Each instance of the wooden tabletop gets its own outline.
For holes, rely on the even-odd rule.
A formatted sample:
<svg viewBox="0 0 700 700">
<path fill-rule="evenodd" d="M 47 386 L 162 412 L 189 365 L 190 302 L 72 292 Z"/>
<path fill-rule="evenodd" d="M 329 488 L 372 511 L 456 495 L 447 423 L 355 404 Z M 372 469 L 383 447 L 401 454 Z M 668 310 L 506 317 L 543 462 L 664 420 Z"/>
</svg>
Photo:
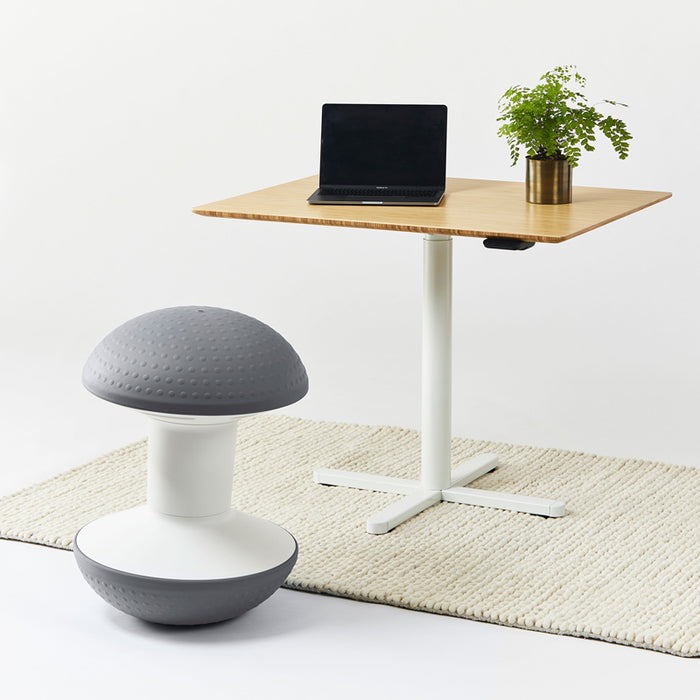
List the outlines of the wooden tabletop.
<svg viewBox="0 0 700 700">
<path fill-rule="evenodd" d="M 310 205 L 305 200 L 317 188 L 318 176 L 312 176 L 284 184 L 196 207 L 192 210 L 199 215 L 360 228 L 381 229 L 461 236 L 514 238 L 527 241 L 558 243 L 604 225 L 671 197 L 671 193 L 661 192 L 585 187 L 574 187 L 572 204 L 544 205 L 530 204 L 525 201 L 524 183 L 454 178 L 447 178 L 446 192 L 440 205 L 435 207 L 358 205 Z"/>
</svg>

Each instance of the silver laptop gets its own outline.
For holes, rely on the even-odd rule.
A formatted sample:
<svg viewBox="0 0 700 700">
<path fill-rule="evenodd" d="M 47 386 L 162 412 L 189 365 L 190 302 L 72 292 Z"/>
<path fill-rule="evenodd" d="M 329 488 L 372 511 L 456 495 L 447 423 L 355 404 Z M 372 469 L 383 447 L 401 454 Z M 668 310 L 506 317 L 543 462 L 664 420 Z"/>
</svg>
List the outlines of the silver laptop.
<svg viewBox="0 0 700 700">
<path fill-rule="evenodd" d="M 440 203 L 445 190 L 447 111 L 446 105 L 430 105 L 324 104 L 322 110 L 321 149 L 319 188 L 306 200 L 311 204 L 420 205 L 435 206 Z"/>
</svg>

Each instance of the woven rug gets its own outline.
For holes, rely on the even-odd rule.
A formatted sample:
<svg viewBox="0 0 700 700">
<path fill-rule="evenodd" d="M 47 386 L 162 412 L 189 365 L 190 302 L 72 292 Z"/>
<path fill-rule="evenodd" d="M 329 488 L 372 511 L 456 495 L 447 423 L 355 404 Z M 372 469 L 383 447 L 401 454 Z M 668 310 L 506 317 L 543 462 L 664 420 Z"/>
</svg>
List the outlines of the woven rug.
<svg viewBox="0 0 700 700">
<path fill-rule="evenodd" d="M 233 507 L 268 518 L 292 531 L 299 543 L 299 559 L 286 587 L 553 633 L 600 639 L 684 656 L 700 656 L 700 470 L 630 459 L 609 458 L 574 452 L 459 439 L 453 439 L 453 463 L 483 451 L 499 453 L 502 466 L 472 484 L 476 487 L 564 500 L 568 513 L 562 518 L 546 518 L 486 508 L 441 502 L 384 536 L 367 535 L 364 519 L 401 496 L 314 484 L 311 471 L 321 466 L 417 479 L 419 472 L 419 433 L 408 429 L 351 425 L 266 415 L 240 421 Z M 86 522 L 107 513 L 144 502 L 146 443 L 142 440 L 0 501 L 0 537 L 70 549 L 74 533 Z"/>
</svg>

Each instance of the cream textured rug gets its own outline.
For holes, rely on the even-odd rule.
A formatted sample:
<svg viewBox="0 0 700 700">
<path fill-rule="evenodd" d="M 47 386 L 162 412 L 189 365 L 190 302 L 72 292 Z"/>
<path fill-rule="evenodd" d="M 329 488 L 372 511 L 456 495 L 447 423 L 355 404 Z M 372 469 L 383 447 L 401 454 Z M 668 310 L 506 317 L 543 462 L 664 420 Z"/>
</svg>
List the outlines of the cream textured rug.
<svg viewBox="0 0 700 700">
<path fill-rule="evenodd" d="M 324 467 L 417 478 L 419 471 L 419 433 L 406 429 L 350 425 L 267 415 L 240 421 L 233 506 L 267 518 L 289 529 L 299 541 L 299 560 L 287 583 L 288 587 L 548 632 L 606 640 L 684 656 L 700 656 L 700 469 L 597 456 L 580 453 L 460 439 L 453 439 L 453 463 L 483 451 L 499 453 L 502 467 L 473 483 L 477 487 L 558 499 L 567 502 L 567 516 L 549 519 L 505 511 L 440 502 L 387 535 L 366 535 L 365 518 L 401 496 L 314 484 L 311 470 Z M 79 526 L 103 514 L 137 505 L 145 500 L 145 444 L 145 440 L 0 500 L 0 537 L 68 549 Z"/>
</svg>

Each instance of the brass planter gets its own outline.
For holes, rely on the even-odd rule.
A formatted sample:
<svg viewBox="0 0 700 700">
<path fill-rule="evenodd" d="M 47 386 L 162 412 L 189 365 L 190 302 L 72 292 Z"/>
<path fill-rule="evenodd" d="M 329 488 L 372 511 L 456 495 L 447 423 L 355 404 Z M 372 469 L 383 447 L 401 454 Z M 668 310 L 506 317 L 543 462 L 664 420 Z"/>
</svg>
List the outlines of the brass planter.
<svg viewBox="0 0 700 700">
<path fill-rule="evenodd" d="M 567 159 L 550 159 L 540 160 L 527 157 L 526 172 L 526 199 L 528 203 L 543 204 L 563 204 L 572 202 L 571 167 Z"/>
</svg>

